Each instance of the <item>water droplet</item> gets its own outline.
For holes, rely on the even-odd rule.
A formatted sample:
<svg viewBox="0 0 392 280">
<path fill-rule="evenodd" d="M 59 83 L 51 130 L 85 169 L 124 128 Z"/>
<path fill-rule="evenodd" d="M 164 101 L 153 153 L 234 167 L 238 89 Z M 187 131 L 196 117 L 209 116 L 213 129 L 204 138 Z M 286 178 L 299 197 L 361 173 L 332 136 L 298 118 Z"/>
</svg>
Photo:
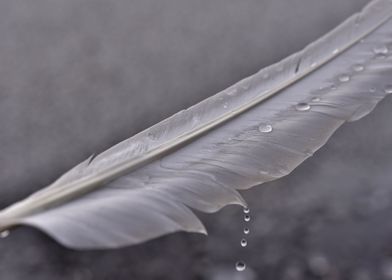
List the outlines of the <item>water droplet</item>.
<svg viewBox="0 0 392 280">
<path fill-rule="evenodd" d="M 245 233 L 243 234 L 247 234 L 246 235 L 250 233 L 250 232 L 249 228 L 244 228 L 243 232 Z"/>
<path fill-rule="evenodd" d="M 383 45 L 381 46 L 377 46 L 373 49 L 374 53 L 379 54 L 387 54 L 389 51 L 387 47 L 388 46 Z"/>
<path fill-rule="evenodd" d="M 273 128 L 271 125 L 267 124 L 263 124 L 261 125 L 260 125 L 258 129 L 259 129 L 260 132 L 264 133 L 268 133 L 272 132 Z"/>
<path fill-rule="evenodd" d="M 350 76 L 346 74 L 341 74 L 343 75 L 340 75 L 338 79 L 339 79 L 340 82 L 348 82 L 350 80 Z"/>
<path fill-rule="evenodd" d="M 364 70 L 364 66 L 361 64 L 356 64 L 356 66 L 355 64 L 353 68 L 354 70 L 354 71 L 358 72 L 362 72 Z"/>
<path fill-rule="evenodd" d="M 249 222 L 251 218 L 250 219 L 250 215 L 245 215 L 244 217 L 244 221 Z"/>
<path fill-rule="evenodd" d="M 247 245 L 247 240 L 246 239 L 242 239 L 240 243 L 242 247 L 246 247 Z"/>
<path fill-rule="evenodd" d="M 310 106 L 308 103 L 300 102 L 302 103 L 298 103 L 296 106 L 296 109 L 299 111 L 306 111 L 310 110 L 311 107 Z"/>
<path fill-rule="evenodd" d="M 341 51 L 338 49 L 334 49 L 332 53 L 335 54 L 339 53 Z"/>
<path fill-rule="evenodd" d="M 245 262 L 241 261 L 238 261 L 235 266 L 236 270 L 240 272 L 240 271 L 244 271 L 246 269 L 246 265 Z"/>
<path fill-rule="evenodd" d="M 246 214 L 250 212 L 250 209 L 248 207 L 244 207 L 243 210 L 244 213 Z"/>
<path fill-rule="evenodd" d="M 0 232 L 0 238 L 5 238 L 9 236 L 10 232 L 9 230 L 5 230 L 5 231 Z"/>
<path fill-rule="evenodd" d="M 389 86 L 386 86 L 384 90 L 386 94 L 392 94 L 392 85 L 387 85 Z"/>
<path fill-rule="evenodd" d="M 313 99 L 312 97 L 312 102 L 319 102 L 321 99 L 318 97 L 314 97 Z"/>
</svg>

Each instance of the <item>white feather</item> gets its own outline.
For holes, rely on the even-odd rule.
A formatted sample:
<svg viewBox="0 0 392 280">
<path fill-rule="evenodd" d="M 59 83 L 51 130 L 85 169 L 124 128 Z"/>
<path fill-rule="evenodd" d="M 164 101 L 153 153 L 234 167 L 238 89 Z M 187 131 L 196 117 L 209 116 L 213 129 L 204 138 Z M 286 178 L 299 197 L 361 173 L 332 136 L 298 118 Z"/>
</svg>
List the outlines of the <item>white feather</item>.
<svg viewBox="0 0 392 280">
<path fill-rule="evenodd" d="M 19 224 L 31 225 L 45 231 L 66 246 L 79 249 L 92 248 L 113 248 L 138 243 L 173 231 L 206 232 L 203 226 L 190 208 L 213 213 L 228 204 L 246 204 L 237 191 L 285 176 L 323 145 L 336 129 L 345 122 L 356 120 L 369 113 L 383 97 L 392 92 L 392 88 L 389 84 L 392 70 L 388 48 L 392 47 L 392 0 L 377 0 L 370 3 L 362 12 L 351 17 L 337 28 L 301 51 L 267 68 L 194 106 L 175 115 L 96 156 L 88 159 L 69 171 L 48 187 L 9 207 L 0 212 L 0 231 Z"/>
</svg>

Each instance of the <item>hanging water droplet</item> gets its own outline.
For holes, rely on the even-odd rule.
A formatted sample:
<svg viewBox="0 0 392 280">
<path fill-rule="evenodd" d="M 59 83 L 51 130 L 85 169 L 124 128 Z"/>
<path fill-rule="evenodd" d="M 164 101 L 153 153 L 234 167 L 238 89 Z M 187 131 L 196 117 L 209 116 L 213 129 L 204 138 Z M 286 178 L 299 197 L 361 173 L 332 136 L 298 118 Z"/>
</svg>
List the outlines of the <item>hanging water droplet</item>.
<svg viewBox="0 0 392 280">
<path fill-rule="evenodd" d="M 302 103 L 298 103 L 296 106 L 296 109 L 299 111 L 306 111 L 310 110 L 311 106 L 307 103 L 301 102 Z"/>
<path fill-rule="evenodd" d="M 364 70 L 364 66 L 361 64 L 357 64 L 355 65 L 354 65 L 353 69 L 355 70 L 353 71 L 360 72 Z"/>
<path fill-rule="evenodd" d="M 250 233 L 250 232 L 249 228 L 244 228 L 243 232 L 245 233 L 243 234 L 247 234 L 246 235 Z"/>
<path fill-rule="evenodd" d="M 384 90 L 386 94 L 392 94 L 392 85 L 387 85 Z"/>
<path fill-rule="evenodd" d="M 240 272 L 245 270 L 246 269 L 246 265 L 245 262 L 241 261 L 238 261 L 235 266 L 236 270 Z"/>
<path fill-rule="evenodd" d="M 258 130 L 263 133 L 268 133 L 272 132 L 273 128 L 271 125 L 267 124 L 263 124 L 259 126 Z"/>
<path fill-rule="evenodd" d="M 348 82 L 350 80 L 350 76 L 346 74 L 341 74 L 343 75 L 340 75 L 338 79 L 339 79 L 340 82 Z"/>
<path fill-rule="evenodd" d="M 246 214 L 250 212 L 250 209 L 248 207 L 244 207 L 243 210 L 244 213 Z"/>
<path fill-rule="evenodd" d="M 9 236 L 10 232 L 9 230 L 5 230 L 5 231 L 0 232 L 0 238 L 5 238 Z"/>
<path fill-rule="evenodd" d="M 313 99 L 312 97 L 312 102 L 319 102 L 321 99 L 318 97 L 314 97 Z"/>
<path fill-rule="evenodd" d="M 383 45 L 381 46 L 376 46 L 373 50 L 375 54 L 387 54 L 389 51 L 387 47 L 388 46 Z"/>
<path fill-rule="evenodd" d="M 340 51 L 338 48 L 336 49 L 334 49 L 332 53 L 335 54 L 339 53 Z"/>
<path fill-rule="evenodd" d="M 250 215 L 245 215 L 244 217 L 244 221 L 249 222 L 251 218 L 250 219 Z"/>
<path fill-rule="evenodd" d="M 242 239 L 240 243 L 242 247 L 246 247 L 247 245 L 247 240 L 246 239 Z"/>
</svg>

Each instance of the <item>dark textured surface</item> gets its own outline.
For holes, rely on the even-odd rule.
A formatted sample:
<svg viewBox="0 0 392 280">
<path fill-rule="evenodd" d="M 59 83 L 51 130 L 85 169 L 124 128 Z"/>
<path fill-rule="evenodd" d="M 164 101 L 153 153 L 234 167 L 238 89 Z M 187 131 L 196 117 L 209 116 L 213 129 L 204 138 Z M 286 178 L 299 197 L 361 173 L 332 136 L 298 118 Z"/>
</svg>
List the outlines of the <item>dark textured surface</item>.
<svg viewBox="0 0 392 280">
<path fill-rule="evenodd" d="M 213 94 L 265 66 L 281 59 L 322 35 L 365 4 L 366 0 L 245 0 L 241 1 L 227 0 L 112 1 L 94 0 L 7 0 L 0 3 L 0 206 L 4 207 L 47 185 L 63 172 L 93 153 L 98 152 L 156 122 Z M 288 279 L 392 279 L 392 224 L 389 219 L 392 208 L 392 153 L 391 98 L 387 98 L 364 120 L 343 126 L 317 154 L 285 178 L 244 193 L 251 207 L 249 246 L 244 249 L 239 246 L 243 224 L 241 209 L 229 206 L 215 215 L 200 215 L 211 233 L 208 238 L 194 234 L 177 233 L 136 246 L 110 251 L 78 252 L 63 248 L 38 231 L 28 228 L 17 228 L 8 238 L 0 240 L 0 280 L 35 279 L 208 279 L 215 280 Z M 244 258 L 250 267 L 243 273 L 234 273 L 234 261 Z"/>
</svg>

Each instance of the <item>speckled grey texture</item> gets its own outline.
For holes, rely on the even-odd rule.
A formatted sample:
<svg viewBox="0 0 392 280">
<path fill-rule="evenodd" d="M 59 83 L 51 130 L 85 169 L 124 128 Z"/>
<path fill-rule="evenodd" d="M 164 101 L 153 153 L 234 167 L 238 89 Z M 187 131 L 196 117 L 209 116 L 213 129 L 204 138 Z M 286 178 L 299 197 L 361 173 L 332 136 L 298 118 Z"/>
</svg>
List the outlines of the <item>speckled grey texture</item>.
<svg viewBox="0 0 392 280">
<path fill-rule="evenodd" d="M 300 49 L 332 28 L 367 2 L 356 0 L 243 0 L 171 0 L 167 1 L 39 0 L 8 0 L 0 2 L 0 206 L 4 207 L 45 186 L 66 170 L 95 152 L 99 152 L 166 117 L 203 99 L 268 65 Z M 243 223 L 239 207 L 228 207 L 215 215 L 201 215 L 210 233 L 209 237 L 178 233 L 136 246 L 114 251 L 76 252 L 61 247 L 41 233 L 29 228 L 18 228 L 7 238 L 0 241 L 0 280 L 35 279 L 253 279 L 392 279 L 392 225 L 390 221 L 392 190 L 392 139 L 391 112 L 392 100 L 389 96 L 366 119 L 343 126 L 320 151 L 286 178 L 244 193 L 251 207 L 249 246 L 245 249 L 239 245 Z M 243 274 L 234 273 L 234 262 L 239 258 L 246 260 L 250 268 Z"/>
</svg>

